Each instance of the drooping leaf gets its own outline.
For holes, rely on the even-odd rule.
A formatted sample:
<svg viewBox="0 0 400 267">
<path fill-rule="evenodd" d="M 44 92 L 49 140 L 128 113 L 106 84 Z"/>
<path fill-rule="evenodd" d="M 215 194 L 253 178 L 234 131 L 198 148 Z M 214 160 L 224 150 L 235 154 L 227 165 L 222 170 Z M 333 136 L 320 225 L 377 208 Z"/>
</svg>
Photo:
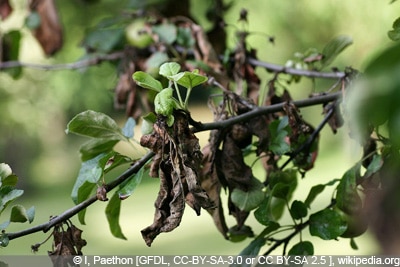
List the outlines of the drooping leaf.
<svg viewBox="0 0 400 267">
<path fill-rule="evenodd" d="M 109 224 L 110 230 L 113 235 L 114 236 L 125 240 L 127 239 L 122 232 L 122 231 L 121 227 L 119 223 L 121 206 L 121 200 L 116 192 L 111 198 L 107 205 L 105 212 Z"/>
<path fill-rule="evenodd" d="M 268 226 L 272 220 L 273 222 L 274 220 L 274 219 L 271 213 L 270 206 L 270 204 L 272 196 L 271 194 L 267 194 L 267 195 L 264 199 L 259 205 L 258 208 L 254 211 L 254 215 L 258 222 L 263 225 Z"/>
<path fill-rule="evenodd" d="M 314 248 L 312 243 L 308 241 L 302 241 L 296 244 L 289 250 L 288 255 L 298 255 L 303 256 L 310 255 L 314 255 Z"/>
<path fill-rule="evenodd" d="M 21 32 L 16 30 L 11 30 L 13 31 L 8 32 L 2 36 L 2 52 L 0 60 L 3 62 L 6 61 L 15 61 L 19 60 L 19 55 L 21 39 Z M 20 77 L 22 73 L 22 67 L 18 67 L 14 68 L 11 68 L 3 70 L 8 73 L 13 79 L 16 79 Z"/>
<path fill-rule="evenodd" d="M 393 26 L 393 30 L 388 31 L 388 37 L 393 41 L 399 41 L 400 39 L 400 18 L 398 18 L 394 21 Z"/>
<path fill-rule="evenodd" d="M 143 176 L 144 170 L 144 168 L 141 168 L 136 174 L 125 182 L 126 183 L 121 184 L 120 188 L 117 192 L 118 195 L 121 200 L 123 200 L 127 198 L 133 193 L 136 188 L 141 182 Z"/>
<path fill-rule="evenodd" d="M 86 183 L 91 184 L 96 184 L 99 180 L 103 174 L 103 170 L 99 164 L 99 162 L 105 155 L 106 154 L 101 154 L 89 160 L 88 161 L 82 162 L 80 170 L 72 191 L 71 196 L 75 204 L 78 204 L 78 196 L 79 196 L 78 192 L 82 186 Z"/>
<path fill-rule="evenodd" d="M 149 74 L 145 72 L 139 71 L 138 71 L 133 74 L 133 78 L 138 85 L 144 88 L 156 91 L 156 92 L 160 92 L 163 88 L 161 82 L 155 79 Z"/>
<path fill-rule="evenodd" d="M 124 126 L 122 129 L 122 133 L 127 137 L 129 138 L 133 138 L 134 134 L 134 128 L 136 125 L 136 121 L 131 117 L 129 117 Z"/>
<path fill-rule="evenodd" d="M 253 257 L 257 256 L 261 248 L 265 245 L 267 239 L 259 237 L 251 241 L 250 244 L 239 253 L 239 256 Z M 230 266 L 234 267 L 245 266 L 251 266 L 251 264 L 245 264 L 244 262 L 240 264 L 231 264 Z"/>
<path fill-rule="evenodd" d="M 21 205 L 14 205 L 11 210 L 10 221 L 11 222 L 16 222 L 23 223 L 28 221 L 30 223 L 33 221 L 34 217 L 35 211 L 34 207 L 31 207 L 31 208 L 27 210 Z"/>
<path fill-rule="evenodd" d="M 87 161 L 101 154 L 105 154 L 110 152 L 112 151 L 114 146 L 120 141 L 118 140 L 114 140 L 106 138 L 107 139 L 101 138 L 95 138 L 97 139 L 92 139 L 83 144 L 80 148 L 81 160 L 83 161 Z"/>
<path fill-rule="evenodd" d="M 167 44 L 171 44 L 176 41 L 177 35 L 177 29 L 175 25 L 168 23 L 162 23 L 164 24 L 157 25 L 152 27 L 154 33 L 156 33 L 159 37 L 161 42 L 163 42 Z"/>
<path fill-rule="evenodd" d="M 111 118 L 105 114 L 89 110 L 78 114 L 68 123 L 66 132 L 69 133 L 96 138 L 103 138 L 111 140 L 126 140 L 127 138 L 125 137 L 115 121 Z"/>
<path fill-rule="evenodd" d="M 13 187 L 9 186 L 2 186 L 0 189 L 0 215 L 8 205 L 9 204 L 14 200 L 21 196 L 24 192 L 23 190 L 19 189 L 14 189 Z"/>
<path fill-rule="evenodd" d="M 340 35 L 329 42 L 324 48 L 322 52 L 323 56 L 324 56 L 321 62 L 322 64 L 322 68 L 327 66 L 331 64 L 340 53 L 346 48 L 353 43 L 353 41 L 351 37 L 343 35 Z"/>
<path fill-rule="evenodd" d="M 171 78 L 172 77 L 178 73 L 181 67 L 178 63 L 174 62 L 169 62 L 162 64 L 160 67 L 159 74 L 167 78 Z"/>
<path fill-rule="evenodd" d="M 288 117 L 286 116 L 279 120 L 275 120 L 270 123 L 268 127 L 269 127 L 270 135 L 271 137 L 269 141 L 269 149 L 274 153 L 277 155 L 282 155 L 290 151 L 290 146 L 287 141 L 288 133 L 288 128 L 287 130 L 288 122 Z"/>
<path fill-rule="evenodd" d="M 358 163 L 350 169 L 346 171 L 341 180 L 337 188 L 336 201 L 338 208 L 348 214 L 353 214 L 357 213 L 361 210 L 362 206 L 362 202 L 360 196 L 358 195 L 357 188 L 356 180 L 359 173 L 361 164 Z"/>
<path fill-rule="evenodd" d="M 304 203 L 307 207 L 310 207 L 311 204 L 320 193 L 322 193 L 326 186 L 330 186 L 340 181 L 340 179 L 335 179 L 325 184 L 319 184 L 312 187 Z"/>
<path fill-rule="evenodd" d="M 329 209 L 325 209 L 311 215 L 309 221 L 310 219 L 310 224 L 309 229 L 311 236 L 317 236 L 324 240 L 328 240 L 335 239 L 345 232 L 347 228 L 347 224 L 339 213 L 334 210 Z"/>
<path fill-rule="evenodd" d="M 258 179 L 254 178 L 253 178 L 249 189 L 247 192 L 242 190 L 238 188 L 236 188 L 232 191 L 231 198 L 232 201 L 240 210 L 245 211 L 250 211 L 258 207 L 259 204 L 264 200 L 265 196 L 265 194 L 262 189 L 263 189 L 263 185 Z"/>
<path fill-rule="evenodd" d="M 183 86 L 186 88 L 194 88 L 194 87 L 203 83 L 207 81 L 208 79 L 207 77 L 196 73 L 192 72 L 185 71 L 183 76 L 177 78 L 179 78 L 177 81 L 178 84 Z"/>
<path fill-rule="evenodd" d="M 299 219 L 303 218 L 307 216 L 307 207 L 303 202 L 296 200 L 294 201 L 293 201 L 291 206 L 290 209 L 290 213 L 294 220 L 295 219 Z"/>
<path fill-rule="evenodd" d="M 157 116 L 152 112 L 151 112 L 144 116 L 143 117 L 142 125 L 141 127 L 141 131 L 142 135 L 146 135 L 151 133 L 153 130 L 153 126 L 157 119 Z"/>
</svg>

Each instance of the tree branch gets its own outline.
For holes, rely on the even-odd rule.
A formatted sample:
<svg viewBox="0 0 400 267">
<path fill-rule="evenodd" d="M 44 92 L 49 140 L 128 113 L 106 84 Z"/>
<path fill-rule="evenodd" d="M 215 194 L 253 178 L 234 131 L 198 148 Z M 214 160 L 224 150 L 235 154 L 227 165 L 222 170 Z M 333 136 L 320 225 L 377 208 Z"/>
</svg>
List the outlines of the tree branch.
<svg viewBox="0 0 400 267">
<path fill-rule="evenodd" d="M 49 221 L 31 228 L 26 229 L 22 231 L 13 233 L 7 233 L 9 240 L 15 239 L 30 234 L 41 231 L 46 232 L 56 225 L 72 217 L 98 200 L 95 194 L 93 196 L 71 208 L 67 210 L 61 214 L 53 218 Z M 150 152 L 137 161 L 128 169 L 117 178 L 105 186 L 107 193 L 113 189 L 136 173 L 154 156 L 154 152 Z"/>
<path fill-rule="evenodd" d="M 117 60 L 123 58 L 125 54 L 124 51 L 119 51 L 114 53 L 98 55 L 90 58 L 70 63 L 47 65 L 49 64 L 40 64 L 30 63 L 18 61 L 14 61 L 0 62 L 0 70 L 5 69 L 21 67 L 28 68 L 46 70 L 70 70 L 79 69 L 91 66 L 100 64 L 101 62 L 108 61 L 112 61 Z"/>
<path fill-rule="evenodd" d="M 72 217 L 98 200 L 95 194 L 93 196 L 71 208 L 47 222 L 19 232 L 11 233 L 7 233 L 9 240 L 14 239 L 40 231 L 46 232 L 56 225 Z M 258 107 L 251 111 L 223 121 L 210 123 L 201 124 L 192 132 L 198 132 L 228 127 L 234 124 L 248 120 L 255 117 L 283 110 L 283 103 L 273 105 L 264 107 Z M 154 156 L 154 152 L 150 152 L 137 161 L 128 169 L 117 178 L 106 185 L 105 186 L 106 191 L 109 192 L 136 173 L 141 168 Z M 300 108 L 330 102 L 339 99 L 341 96 L 342 92 L 338 92 L 293 102 L 294 105 Z"/>
</svg>

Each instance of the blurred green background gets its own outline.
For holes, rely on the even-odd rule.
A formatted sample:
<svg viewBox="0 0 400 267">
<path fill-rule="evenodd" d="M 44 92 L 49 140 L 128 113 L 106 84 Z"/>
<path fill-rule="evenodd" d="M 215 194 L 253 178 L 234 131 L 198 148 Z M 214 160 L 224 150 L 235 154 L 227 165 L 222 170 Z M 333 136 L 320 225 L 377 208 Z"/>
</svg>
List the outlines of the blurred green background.
<svg viewBox="0 0 400 267">
<path fill-rule="evenodd" d="M 73 206 L 70 193 L 80 166 L 78 148 L 85 139 L 65 134 L 66 123 L 77 113 L 90 109 L 108 114 L 123 125 L 125 118 L 124 112 L 113 110 L 113 90 L 118 80 L 114 64 L 106 62 L 88 69 L 47 71 L 25 68 L 21 79 L 14 80 L 7 74 L 0 71 L 0 162 L 7 162 L 20 178 L 20 187 L 26 191 L 17 204 L 36 207 L 36 216 L 33 225 L 41 223 Z M 229 34 L 229 47 L 233 47 L 237 41 L 234 36 L 235 27 L 243 27 L 237 23 L 241 8 L 248 9 L 248 28 L 250 32 L 259 32 L 275 36 L 275 45 L 268 43 L 266 36 L 255 34 L 249 37 L 250 46 L 257 49 L 259 59 L 274 63 L 283 64 L 297 52 L 304 52 L 311 47 L 321 50 L 328 41 L 341 33 L 353 37 L 354 43 L 333 63 L 340 68 L 347 66 L 362 70 L 372 55 L 391 44 L 387 34 L 398 15 L 399 4 L 386 1 L 358 0 L 347 1 L 329 0 L 236 0 L 225 15 Z M 76 218 L 71 219 L 83 232 L 83 237 L 89 244 L 82 250 L 86 254 L 141 254 L 145 255 L 176 254 L 237 254 L 248 244 L 249 240 L 239 243 L 232 243 L 223 239 L 214 226 L 208 214 L 204 213 L 198 218 L 191 209 L 187 209 L 181 224 L 174 232 L 160 235 L 150 248 L 146 247 L 139 231 L 153 222 L 153 205 L 158 189 L 158 179 L 145 178 L 133 196 L 123 202 L 121 225 L 127 241 L 119 240 L 111 236 L 104 213 L 106 203 L 96 203 L 88 209 L 86 217 L 87 225 L 79 225 Z M 76 61 L 85 54 L 80 44 L 86 31 L 104 17 L 118 16 L 129 1 L 99 0 L 95 1 L 72 0 L 68 1 L 56 1 L 64 27 L 65 37 L 64 48 L 52 58 L 46 58 L 29 31 L 24 30 L 21 61 L 44 64 L 56 64 Z M 329 129 L 324 129 L 322 133 L 319 158 L 314 169 L 301 182 L 302 190 L 297 190 L 296 195 L 303 199 L 313 183 L 322 183 L 341 176 L 358 158 L 360 154 L 357 144 L 348 137 L 348 132 L 345 126 L 334 136 Z M 315 254 L 374 254 L 378 250 L 370 234 L 356 240 L 360 249 L 352 252 L 348 240 L 324 242 L 315 239 Z M 39 233 L 11 241 L 9 246 L 0 250 L 0 254 L 31 254 L 30 246 L 45 239 L 48 234 Z M 6 21 L 0 22 L 0 32 L 21 28 L 27 11 L 24 1 L 11 1 L 15 8 L 14 14 Z M 191 0 L 192 13 L 199 23 L 207 25 L 204 14 L 210 1 Z M 291 92 L 296 98 L 306 96 L 312 92 L 312 82 L 303 79 L 302 83 L 291 86 Z M 212 121 L 212 113 L 204 105 L 194 107 L 192 114 L 195 120 Z M 301 110 L 308 121 L 316 124 L 322 119 L 320 107 Z M 248 222 L 256 234 L 261 229 L 251 215 Z M 27 224 L 13 224 L 7 230 L 11 232 L 27 228 Z M 264 85 L 272 75 L 262 70 L 258 70 Z M 38 254 L 45 254 L 52 248 L 49 241 L 39 250 Z M 207 133 L 200 133 L 201 143 L 205 144 L 208 138 Z M 316 206 L 326 206 L 330 200 L 322 199 Z M 328 89 L 329 83 L 316 83 L 323 90 Z M 3 212 L 0 222 L 5 221 L 10 210 Z M 332 191 L 326 190 L 326 198 L 330 197 Z"/>
</svg>

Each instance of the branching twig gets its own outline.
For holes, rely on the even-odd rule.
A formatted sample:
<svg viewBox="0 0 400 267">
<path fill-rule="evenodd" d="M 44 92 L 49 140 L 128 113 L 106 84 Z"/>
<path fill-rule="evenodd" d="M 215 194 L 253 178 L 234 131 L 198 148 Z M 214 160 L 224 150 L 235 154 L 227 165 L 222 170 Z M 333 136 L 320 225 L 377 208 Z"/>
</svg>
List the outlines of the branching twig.
<svg viewBox="0 0 400 267">
<path fill-rule="evenodd" d="M 96 195 L 95 195 L 67 210 L 61 214 L 57 216 L 52 218 L 50 221 L 22 231 L 13 233 L 7 233 L 9 240 L 15 239 L 30 234 L 41 231 L 46 232 L 56 225 L 72 217 L 84 209 L 92 204 L 97 201 Z M 105 186 L 108 193 L 110 191 L 127 179 L 137 172 L 141 168 L 152 158 L 154 154 L 153 152 L 149 152 L 144 156 L 133 164 L 130 168 L 123 173 L 116 179 Z"/>
<path fill-rule="evenodd" d="M 6 234 L 10 240 L 41 231 L 46 232 L 56 225 L 72 217 L 98 200 L 95 195 L 67 210 L 61 214 L 53 218 L 48 222 L 36 226 L 19 232 L 11 233 Z M 283 104 L 276 104 L 265 107 L 258 107 L 251 111 L 226 120 L 225 121 L 202 124 L 198 128 L 194 129 L 194 132 L 207 131 L 207 130 L 224 128 L 239 122 L 245 121 L 260 115 L 272 113 L 279 111 L 283 109 Z M 144 156 L 126 171 L 117 178 L 105 186 L 107 192 L 112 190 L 134 174 L 148 162 L 154 155 L 154 153 L 150 152 Z M 339 99 L 342 93 L 340 92 L 330 94 L 292 102 L 298 107 L 303 107 L 330 102 Z"/>
</svg>

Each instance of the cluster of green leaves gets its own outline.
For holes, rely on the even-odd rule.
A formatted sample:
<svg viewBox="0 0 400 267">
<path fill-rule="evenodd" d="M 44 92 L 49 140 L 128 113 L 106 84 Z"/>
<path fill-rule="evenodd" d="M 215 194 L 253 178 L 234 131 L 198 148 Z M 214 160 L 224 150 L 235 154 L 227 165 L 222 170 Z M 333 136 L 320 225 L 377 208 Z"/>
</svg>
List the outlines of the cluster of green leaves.
<svg viewBox="0 0 400 267">
<path fill-rule="evenodd" d="M 133 78 L 139 86 L 158 92 L 154 100 L 155 110 L 156 114 L 166 117 L 168 126 L 172 126 L 174 122 L 173 111 L 175 109 L 180 109 L 188 111 L 188 103 L 192 89 L 197 86 L 207 81 L 207 77 L 200 75 L 198 70 L 180 72 L 181 67 L 178 63 L 172 62 L 168 62 L 161 65 L 159 71 L 160 75 L 168 79 L 168 87 L 164 88 L 161 83 L 148 73 L 142 71 L 138 71 L 133 74 Z M 148 130 L 144 130 L 145 134 L 152 131 L 152 125 L 155 121 L 155 116 L 148 115 L 144 117 Z M 183 100 L 179 89 L 179 85 L 186 89 L 185 96 L 185 100 Z M 177 94 L 177 99 L 172 95 Z"/>
<path fill-rule="evenodd" d="M 133 139 L 134 135 L 135 120 L 129 118 L 122 129 L 118 125 L 114 120 L 105 114 L 89 110 L 76 115 L 68 124 L 66 132 L 88 137 L 91 139 L 83 144 L 80 149 L 82 164 L 77 178 L 72 190 L 71 196 L 75 204 L 79 204 L 89 198 L 96 190 L 99 200 L 107 201 L 105 184 L 107 179 L 113 175 L 108 175 L 110 171 L 120 166 L 130 164 L 133 159 L 114 150 L 114 146 L 119 142 L 124 142 L 134 147 Z M 113 235 L 119 238 L 125 238 L 119 225 L 119 216 L 121 205 L 121 201 L 129 197 L 134 191 L 136 187 L 141 181 L 144 169 L 142 169 L 122 183 L 108 202 L 105 212 Z M 79 221 L 85 225 L 85 216 L 86 208 L 78 214 Z"/>
<path fill-rule="evenodd" d="M 15 200 L 22 196 L 24 191 L 16 188 L 18 178 L 12 171 L 9 165 L 4 163 L 0 163 L 0 216 L 6 208 Z M 8 245 L 9 241 L 7 235 L 4 230 L 8 227 L 11 222 L 15 222 L 22 223 L 27 222 L 31 223 L 33 221 L 35 214 L 35 208 L 33 207 L 26 209 L 21 205 L 13 205 L 11 208 L 11 212 L 10 216 L 8 220 L 0 224 L 0 247 L 4 247 Z"/>
</svg>

